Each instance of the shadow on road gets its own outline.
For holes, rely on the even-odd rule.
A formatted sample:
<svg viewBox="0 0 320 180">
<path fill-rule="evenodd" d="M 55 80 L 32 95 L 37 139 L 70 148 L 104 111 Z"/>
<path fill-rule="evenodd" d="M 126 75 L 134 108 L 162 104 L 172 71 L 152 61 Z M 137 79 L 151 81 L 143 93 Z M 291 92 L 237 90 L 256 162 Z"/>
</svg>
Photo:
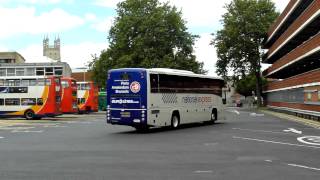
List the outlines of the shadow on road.
<svg viewBox="0 0 320 180">
<path fill-rule="evenodd" d="M 205 123 L 198 123 L 184 124 L 179 126 L 179 128 L 175 129 L 171 129 L 173 128 L 169 127 L 151 128 L 147 130 L 143 131 L 139 131 L 135 130 L 129 131 L 116 132 L 115 134 L 149 134 L 160 133 L 174 131 L 179 131 L 187 129 L 197 129 L 207 127 L 216 127 L 221 126 L 227 123 L 223 122 L 218 122 L 213 124 Z"/>
</svg>

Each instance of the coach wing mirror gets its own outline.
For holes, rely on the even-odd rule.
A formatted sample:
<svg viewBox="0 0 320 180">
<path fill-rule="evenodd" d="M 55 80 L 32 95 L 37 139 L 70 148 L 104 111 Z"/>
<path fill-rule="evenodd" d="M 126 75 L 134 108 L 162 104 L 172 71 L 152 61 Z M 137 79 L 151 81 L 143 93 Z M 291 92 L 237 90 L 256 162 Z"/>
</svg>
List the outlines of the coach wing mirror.
<svg viewBox="0 0 320 180">
<path fill-rule="evenodd" d="M 223 89 L 222 87 L 222 97 L 223 95 L 222 99 L 222 103 L 225 105 L 226 105 L 227 97 L 227 93 L 228 89 L 224 87 Z"/>
</svg>

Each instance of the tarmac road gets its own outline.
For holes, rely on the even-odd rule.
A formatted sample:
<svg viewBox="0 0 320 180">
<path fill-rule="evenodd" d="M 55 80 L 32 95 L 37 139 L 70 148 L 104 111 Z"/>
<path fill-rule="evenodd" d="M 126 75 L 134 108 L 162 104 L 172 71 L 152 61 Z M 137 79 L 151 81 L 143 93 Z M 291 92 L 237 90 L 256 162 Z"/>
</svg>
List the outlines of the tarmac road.
<svg viewBox="0 0 320 180">
<path fill-rule="evenodd" d="M 50 179 L 54 180 L 111 179 L 144 179 L 148 180 L 157 179 L 161 180 L 170 179 L 194 180 L 209 179 L 233 179 L 253 180 L 288 179 L 293 180 L 320 179 L 320 130 L 300 123 L 285 120 L 266 114 L 231 108 L 226 111 L 227 119 L 212 125 L 206 125 L 201 123 L 184 126 L 177 130 L 161 129 L 153 129 L 146 133 L 137 133 L 133 128 L 127 127 L 106 125 L 104 114 L 87 115 L 64 118 L 59 118 L 54 121 L 16 121 L 0 120 L 0 179 L 26 179 L 39 180 Z"/>
</svg>

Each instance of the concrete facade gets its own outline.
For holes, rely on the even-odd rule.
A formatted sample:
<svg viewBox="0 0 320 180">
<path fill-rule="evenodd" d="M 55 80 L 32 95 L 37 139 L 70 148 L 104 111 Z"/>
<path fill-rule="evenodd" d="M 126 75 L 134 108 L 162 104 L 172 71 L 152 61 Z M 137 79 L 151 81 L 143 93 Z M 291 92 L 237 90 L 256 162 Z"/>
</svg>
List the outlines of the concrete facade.
<svg viewBox="0 0 320 180">
<path fill-rule="evenodd" d="M 0 52 L 0 64 L 7 63 L 24 63 L 25 61 L 24 57 L 17 52 Z"/>
<path fill-rule="evenodd" d="M 275 79 L 264 88 L 264 94 L 267 106 L 275 109 L 279 109 L 301 114 L 310 115 L 320 117 L 320 43 L 320 0 L 291 0 L 286 8 L 270 29 L 268 33 L 268 37 L 265 42 L 265 48 L 270 49 L 265 56 L 264 63 L 273 64 L 262 74 L 267 78 Z"/>
<path fill-rule="evenodd" d="M 68 63 L 62 62 L 57 62 L 55 63 L 30 63 L 10 64 L 0 64 L 0 80 L 1 78 L 16 77 L 39 77 L 50 76 L 55 75 L 53 76 L 67 77 L 71 77 L 72 72 L 70 67 Z"/>
</svg>

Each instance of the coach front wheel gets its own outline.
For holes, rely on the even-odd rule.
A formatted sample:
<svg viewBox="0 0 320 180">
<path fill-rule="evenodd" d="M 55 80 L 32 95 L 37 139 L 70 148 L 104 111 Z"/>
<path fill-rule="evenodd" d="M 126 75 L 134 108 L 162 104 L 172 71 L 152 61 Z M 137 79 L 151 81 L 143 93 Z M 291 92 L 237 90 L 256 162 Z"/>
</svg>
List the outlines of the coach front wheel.
<svg viewBox="0 0 320 180">
<path fill-rule="evenodd" d="M 212 123 L 216 123 L 215 122 L 217 119 L 217 110 L 215 109 L 213 110 L 212 110 L 210 122 Z"/>
</svg>

